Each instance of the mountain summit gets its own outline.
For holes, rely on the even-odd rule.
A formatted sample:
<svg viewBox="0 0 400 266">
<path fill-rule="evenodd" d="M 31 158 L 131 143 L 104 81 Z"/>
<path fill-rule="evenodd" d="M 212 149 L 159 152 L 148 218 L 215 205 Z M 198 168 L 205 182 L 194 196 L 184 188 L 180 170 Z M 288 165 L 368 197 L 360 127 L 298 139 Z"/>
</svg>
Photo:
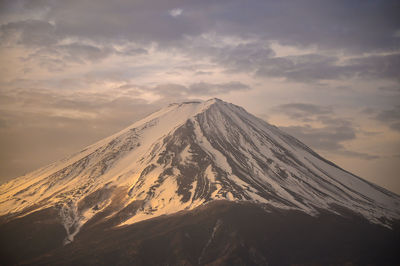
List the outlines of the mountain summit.
<svg viewBox="0 0 400 266">
<path fill-rule="evenodd" d="M 6 223 L 51 209 L 65 230 L 64 244 L 71 243 L 83 228 L 103 223 L 116 230 L 149 219 L 204 207 L 218 200 L 247 204 L 256 204 L 268 212 L 274 210 L 295 211 L 311 217 L 317 217 L 322 214 L 340 216 L 357 215 L 371 223 L 390 228 L 400 217 L 400 197 L 378 186 L 364 180 L 344 170 L 320 156 L 298 140 L 264 121 L 250 114 L 240 107 L 217 99 L 201 102 L 196 101 L 171 104 L 111 136 L 100 141 L 65 159 L 13 180 L 0 186 L 0 214 Z"/>
</svg>

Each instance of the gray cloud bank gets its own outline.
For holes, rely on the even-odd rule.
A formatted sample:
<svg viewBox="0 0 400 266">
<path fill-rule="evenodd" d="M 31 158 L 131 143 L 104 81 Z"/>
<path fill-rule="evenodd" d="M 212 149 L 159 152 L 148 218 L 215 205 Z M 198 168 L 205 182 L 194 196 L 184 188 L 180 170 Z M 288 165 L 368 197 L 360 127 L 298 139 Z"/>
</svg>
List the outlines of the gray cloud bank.
<svg viewBox="0 0 400 266">
<path fill-rule="evenodd" d="M 159 49 L 176 49 L 194 56 L 207 57 L 231 71 L 253 72 L 260 77 L 279 77 L 301 82 L 308 82 L 355 77 L 366 78 L 386 78 L 399 81 L 400 57 L 400 21 L 398 17 L 400 6 L 399 1 L 336 1 L 322 4 L 318 1 L 279 1 L 249 0 L 245 5 L 240 1 L 112 1 L 53 1 L 49 0 L 37 1 L 2 1 L 2 12 L 7 14 L 32 13 L 32 18 L 5 22 L 0 27 L 0 33 L 4 44 L 16 43 L 28 47 L 40 49 L 31 56 L 41 56 L 42 61 L 46 60 L 51 69 L 56 69 L 54 58 L 48 55 L 58 55 L 60 64 L 69 61 L 98 61 L 112 54 L 132 56 L 147 54 L 146 46 L 155 43 Z M 281 44 L 302 47 L 316 47 L 321 51 L 339 51 L 349 54 L 362 56 L 341 62 L 338 55 L 312 54 L 297 56 L 275 57 L 273 50 L 268 46 L 272 40 Z M 255 41 L 245 44 L 216 44 L 202 37 L 204 33 L 213 33 L 217 36 L 235 37 Z M 128 43 L 136 45 L 132 49 L 118 50 L 114 46 Z M 186 10 L 177 16 L 170 16 L 171 10 Z M 388 55 L 365 55 L 366 53 L 387 52 L 393 52 Z M 61 44 L 66 40 L 76 40 L 67 44 Z"/>
<path fill-rule="evenodd" d="M 223 35 L 237 35 L 246 38 L 255 36 L 288 44 L 296 44 L 305 46 L 316 45 L 328 49 L 341 49 L 359 52 L 398 48 L 398 38 L 396 33 L 400 28 L 398 16 L 400 12 L 400 5 L 398 1 L 343 1 L 322 2 L 313 0 L 279 1 L 250 0 L 245 3 L 237 0 L 210 1 L 183 1 L 179 0 L 163 1 L 140 0 L 136 1 L 86 1 L 20 0 L 18 1 L 2 1 L 2 14 L 17 14 L 31 12 L 42 13 L 43 20 L 52 22 L 51 25 L 47 23 L 24 25 L 27 35 L 23 38 L 26 42 L 35 43 L 35 34 L 29 35 L 33 32 L 39 32 L 36 36 L 44 38 L 40 42 L 51 43 L 48 32 L 57 38 L 72 36 L 88 38 L 102 42 L 111 40 L 115 42 L 127 40 L 142 42 L 172 43 L 187 36 L 195 36 L 211 30 Z M 174 17 L 170 16 L 171 10 L 185 10 L 178 16 Z"/>
<path fill-rule="evenodd" d="M 351 121 L 338 117 L 335 114 L 332 107 L 301 103 L 293 103 L 280 105 L 274 108 L 274 111 L 284 114 L 292 119 L 303 121 L 306 124 L 302 126 L 293 126 L 281 127 L 281 129 L 296 137 L 314 148 L 319 150 L 328 151 L 347 156 L 360 158 L 368 160 L 381 158 L 380 156 L 348 150 L 342 142 L 356 139 L 357 135 L 357 129 Z M 318 122 L 322 124 L 322 127 L 313 127 L 306 123 L 310 122 Z"/>
<path fill-rule="evenodd" d="M 379 121 L 381 121 L 388 124 L 390 127 L 392 129 L 400 132 L 400 105 L 398 105 L 392 108 L 392 109 L 380 111 L 374 118 Z"/>
</svg>

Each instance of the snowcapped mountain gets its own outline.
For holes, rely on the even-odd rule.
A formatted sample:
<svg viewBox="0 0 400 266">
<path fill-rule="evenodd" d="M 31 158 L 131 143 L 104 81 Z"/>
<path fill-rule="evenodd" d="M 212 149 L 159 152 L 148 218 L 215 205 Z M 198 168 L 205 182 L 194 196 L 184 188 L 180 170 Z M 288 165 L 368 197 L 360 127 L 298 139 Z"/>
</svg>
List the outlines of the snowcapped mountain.
<svg viewBox="0 0 400 266">
<path fill-rule="evenodd" d="M 287 210 L 295 210 L 314 217 L 326 212 L 336 215 L 344 215 L 343 209 L 349 210 L 373 223 L 391 228 L 392 222 L 400 219 L 400 197 L 378 186 L 368 182 L 344 170 L 324 159 L 298 140 L 235 105 L 216 99 L 203 102 L 187 102 L 170 105 L 135 123 L 122 131 L 100 141 L 65 159 L 13 180 L 0 186 L 0 215 L 8 221 L 50 208 L 57 210 L 66 232 L 65 243 L 72 242 L 82 227 L 108 220 L 114 220 L 113 227 L 118 228 L 152 218 L 189 210 L 217 200 L 255 203 L 261 206 Z"/>
</svg>

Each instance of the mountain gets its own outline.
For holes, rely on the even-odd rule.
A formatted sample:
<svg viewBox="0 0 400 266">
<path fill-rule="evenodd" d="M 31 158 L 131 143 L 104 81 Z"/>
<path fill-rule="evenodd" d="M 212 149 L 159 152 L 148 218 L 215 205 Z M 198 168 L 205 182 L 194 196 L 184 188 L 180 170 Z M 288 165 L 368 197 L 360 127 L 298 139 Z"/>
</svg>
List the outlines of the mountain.
<svg viewBox="0 0 400 266">
<path fill-rule="evenodd" d="M 217 264 L 297 264 L 318 263 L 325 264 L 334 260 L 338 263 L 355 262 L 379 263 L 383 257 L 394 263 L 400 263 L 394 248 L 399 243 L 400 197 L 395 194 L 350 173 L 323 158 L 295 138 L 247 112 L 241 107 L 216 99 L 203 102 L 187 102 L 172 104 L 135 123 L 122 131 L 100 141 L 65 159 L 13 180 L 0 186 L 0 234 L 2 238 L 2 256 L 10 263 L 95 264 L 118 260 L 123 264 L 174 264 L 191 265 L 212 263 Z M 287 256 L 287 243 L 296 243 L 304 249 Z M 333 248 L 343 251 L 339 254 L 326 253 Z M 327 240 L 331 246 L 320 250 Z M 151 253 L 157 253 L 160 261 L 155 260 Z M 272 237 L 273 243 L 266 241 L 266 236 Z M 347 238 L 343 243 L 337 234 Z M 373 245 L 375 253 L 368 253 Z"/>
</svg>

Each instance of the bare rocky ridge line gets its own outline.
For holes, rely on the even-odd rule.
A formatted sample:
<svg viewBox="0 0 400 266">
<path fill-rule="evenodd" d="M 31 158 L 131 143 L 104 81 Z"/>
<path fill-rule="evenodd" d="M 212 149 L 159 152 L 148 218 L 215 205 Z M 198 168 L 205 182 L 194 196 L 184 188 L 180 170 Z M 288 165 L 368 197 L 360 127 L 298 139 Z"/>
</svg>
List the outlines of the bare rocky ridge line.
<svg viewBox="0 0 400 266">
<path fill-rule="evenodd" d="M 339 207 L 349 209 L 374 223 L 390 227 L 392 221 L 400 218 L 400 197 L 393 193 L 368 182 L 345 171 L 321 157 L 301 142 L 275 127 L 247 113 L 243 108 L 215 99 L 204 102 L 188 102 L 171 105 L 134 124 L 126 129 L 97 143 L 70 157 L 0 186 L 0 215 L 19 217 L 43 209 L 54 206 L 58 209 L 67 233 L 66 243 L 71 242 L 81 228 L 96 221 L 116 218 L 114 226 L 126 225 L 151 218 L 184 210 L 190 210 L 214 200 L 245 201 L 268 205 L 283 209 L 297 210 L 316 216 L 320 209 L 339 214 Z"/>
</svg>

